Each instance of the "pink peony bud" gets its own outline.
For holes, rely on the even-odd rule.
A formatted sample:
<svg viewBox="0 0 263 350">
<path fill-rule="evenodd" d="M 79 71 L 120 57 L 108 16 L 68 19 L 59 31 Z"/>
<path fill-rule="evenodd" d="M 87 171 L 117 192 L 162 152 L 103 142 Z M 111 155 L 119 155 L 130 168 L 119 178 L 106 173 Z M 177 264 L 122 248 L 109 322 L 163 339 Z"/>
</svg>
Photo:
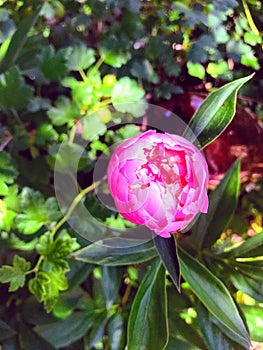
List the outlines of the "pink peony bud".
<svg viewBox="0 0 263 350">
<path fill-rule="evenodd" d="M 170 237 L 170 234 L 184 228 L 193 221 L 197 213 L 201 212 L 206 213 L 208 206 L 207 188 L 208 178 L 208 168 L 205 159 L 200 151 L 191 143 L 183 137 L 166 133 L 158 133 L 154 130 L 150 130 L 125 141 L 116 148 L 110 161 L 107 172 L 110 192 L 114 199 L 117 208 L 123 217 L 135 224 L 146 226 L 162 237 Z"/>
</svg>

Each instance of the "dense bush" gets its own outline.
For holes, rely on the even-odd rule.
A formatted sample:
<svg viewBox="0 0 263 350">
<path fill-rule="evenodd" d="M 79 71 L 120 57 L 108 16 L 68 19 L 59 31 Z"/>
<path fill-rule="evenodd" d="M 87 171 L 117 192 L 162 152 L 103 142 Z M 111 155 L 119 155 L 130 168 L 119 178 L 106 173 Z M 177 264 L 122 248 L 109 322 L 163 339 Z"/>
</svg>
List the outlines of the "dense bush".
<svg viewBox="0 0 263 350">
<path fill-rule="evenodd" d="M 2 349 L 117 349 L 137 350 L 142 349 L 250 349 L 250 340 L 262 342 L 263 268 L 262 195 L 262 145 L 256 143 L 262 136 L 262 70 L 262 41 L 263 19 L 261 2 L 256 0 L 172 1 L 107 0 L 103 1 L 30 1 L 0 0 L 0 174 L 0 296 L 0 342 Z M 192 131 L 186 130 L 183 135 L 194 143 L 193 133 L 197 138 L 199 147 L 204 149 L 213 177 L 210 182 L 210 203 L 208 214 L 202 214 L 189 231 L 167 239 L 157 236 L 152 240 L 142 240 L 142 228 L 137 229 L 109 206 L 104 206 L 99 199 L 109 194 L 104 177 L 93 180 L 93 171 L 99 159 L 102 165 L 110 158 L 110 147 L 153 126 L 162 131 L 175 131 L 178 120 L 174 113 L 167 114 L 163 107 L 179 114 L 189 125 Z M 235 116 L 243 118 L 236 128 L 231 124 L 236 108 L 237 93 L 242 86 Z M 122 248 L 114 246 L 114 239 L 122 236 L 126 245 Z M 77 216 L 82 202 L 91 216 Z M 223 155 L 218 142 L 230 146 Z M 114 238 L 107 235 L 106 226 L 112 228 Z M 237 132 L 238 141 L 234 142 L 233 132 Z M 252 141 L 247 140 L 249 131 L 253 136 Z M 127 235 L 137 231 L 135 238 Z M 195 117 L 188 121 L 195 110 Z M 218 165 L 221 158 L 224 166 Z"/>
</svg>

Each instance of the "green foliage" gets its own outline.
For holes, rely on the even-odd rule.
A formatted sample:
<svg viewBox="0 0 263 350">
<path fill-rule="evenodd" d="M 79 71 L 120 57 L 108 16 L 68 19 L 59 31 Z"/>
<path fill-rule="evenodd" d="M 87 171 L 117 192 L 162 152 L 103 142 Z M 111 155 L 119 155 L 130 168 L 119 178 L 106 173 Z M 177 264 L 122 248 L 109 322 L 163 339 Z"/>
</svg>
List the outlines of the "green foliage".
<svg viewBox="0 0 263 350">
<path fill-rule="evenodd" d="M 131 313 L 129 317 L 128 332 L 128 348 L 132 350 L 138 349 L 138 347 L 147 348 L 157 347 L 159 349 L 164 349 L 167 343 L 168 336 L 167 313 L 167 302 L 165 284 L 165 270 L 158 259 L 153 265 L 142 282 L 132 306 Z"/>
<path fill-rule="evenodd" d="M 0 282 L 5 283 L 10 283 L 9 289 L 10 293 L 15 291 L 21 287 L 23 287 L 25 283 L 25 273 L 29 271 L 31 264 L 23 258 L 17 255 L 16 254 L 13 260 L 13 266 L 11 266 L 5 265 L 0 268 Z"/>
<path fill-rule="evenodd" d="M 21 199 L 20 204 L 22 211 L 21 213 L 17 215 L 16 220 L 18 229 L 25 234 L 30 234 L 34 233 L 40 229 L 44 225 L 48 226 L 55 222 L 61 215 L 58 209 L 57 203 L 55 198 L 48 198 L 46 201 L 39 191 L 35 191 L 28 187 L 24 187 L 21 193 Z"/>
<path fill-rule="evenodd" d="M 184 93 L 210 93 L 190 121 L 191 132 L 185 130 L 185 136 L 202 148 L 213 142 L 231 122 L 236 110 L 237 93 L 241 87 L 242 101 L 238 104 L 255 113 L 262 114 L 262 103 L 258 103 L 263 79 L 259 69 L 262 64 L 262 3 L 256 0 L 242 1 L 129 1 L 14 1 L 2 0 L 0 14 L 0 246 L 1 252 L 0 283 L 0 348 L 8 349 L 48 350 L 66 348 L 75 349 L 162 349 L 170 350 L 179 349 L 248 349 L 250 340 L 262 342 L 263 263 L 262 200 L 262 184 L 245 186 L 240 183 L 240 163 L 236 160 L 211 194 L 208 214 L 201 214 L 190 231 L 176 234 L 168 240 L 160 237 L 142 239 L 140 230 L 115 212 L 109 204 L 107 208 L 98 200 L 109 194 L 105 183 L 93 184 L 93 170 L 99 156 L 106 168 L 112 146 L 139 133 L 152 124 L 162 126 L 160 117 L 147 112 L 147 102 L 171 109 L 181 104 L 187 120 L 196 101 L 184 105 Z M 75 171 L 74 186 L 80 193 L 74 198 L 70 198 L 70 191 L 59 192 L 54 186 L 54 168 L 66 183 Z M 91 215 L 79 215 L 79 207 L 87 208 Z M 60 212 L 55 195 L 62 199 Z M 114 237 L 107 237 L 109 226 Z M 170 117 L 171 131 L 176 126 Z M 252 80 L 253 71 L 258 71 Z"/>
</svg>

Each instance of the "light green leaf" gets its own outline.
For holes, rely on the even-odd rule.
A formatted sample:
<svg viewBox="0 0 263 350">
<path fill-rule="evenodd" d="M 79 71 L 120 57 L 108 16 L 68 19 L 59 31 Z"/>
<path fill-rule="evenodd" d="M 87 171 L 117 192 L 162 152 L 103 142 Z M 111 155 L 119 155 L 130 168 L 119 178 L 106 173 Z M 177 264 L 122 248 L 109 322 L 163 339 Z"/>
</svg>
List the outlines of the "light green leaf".
<svg viewBox="0 0 263 350">
<path fill-rule="evenodd" d="M 124 113 L 128 112 L 132 113 L 136 117 L 143 115 L 146 107 L 142 100 L 145 93 L 143 89 L 138 86 L 136 81 L 131 79 L 128 77 L 124 77 L 119 80 L 115 83 L 112 93 L 112 103 L 116 110 Z M 137 103 L 140 108 L 136 107 Z"/>
<path fill-rule="evenodd" d="M 251 339 L 254 341 L 261 342 L 262 344 L 263 340 L 263 310 L 262 306 L 256 306 L 246 305 L 240 304 L 242 305 L 239 305 L 242 311 L 244 312 L 248 326 L 251 335 Z"/>
<path fill-rule="evenodd" d="M 66 259 L 75 248 L 76 239 L 70 237 L 66 235 L 66 231 L 64 229 L 58 238 L 54 240 L 50 232 L 48 232 L 40 237 L 39 241 L 36 247 L 37 252 L 45 258 L 44 265 L 46 268 L 51 269 L 49 268 L 59 271 L 69 271 L 69 265 Z"/>
<path fill-rule="evenodd" d="M 164 349 L 168 341 L 167 307 L 167 302 L 165 280 L 165 270 L 159 258 L 152 266 L 144 278 L 138 290 L 131 309 L 128 324 L 128 342 L 127 346 L 129 350 L 148 349 L 157 349 L 161 350 Z"/>
<path fill-rule="evenodd" d="M 5 265 L 0 268 L 0 282 L 3 283 L 10 283 L 9 292 L 15 291 L 21 287 L 23 287 L 25 283 L 25 273 L 30 270 L 31 264 L 23 258 L 19 256 L 15 255 L 14 259 L 13 260 L 13 266 L 11 266 Z"/>
<path fill-rule="evenodd" d="M 8 154 L 1 151 L 0 156 L 0 194 L 1 196 L 5 196 L 8 194 L 9 190 L 8 185 L 13 183 L 17 173 L 15 169 L 11 164 L 10 158 Z"/>
<path fill-rule="evenodd" d="M 68 55 L 67 60 L 67 68 L 70 70 L 75 71 L 89 68 L 95 61 L 95 51 L 92 49 L 88 48 L 83 44 L 81 44 L 77 46 L 74 46 L 71 48 L 72 50 L 70 54 Z"/>
<path fill-rule="evenodd" d="M 227 225 L 236 207 L 238 197 L 240 188 L 240 160 L 238 159 L 227 172 L 224 178 L 214 191 L 209 195 L 209 206 L 207 214 L 201 214 L 193 229 L 193 239 L 201 250 L 202 247 L 210 247 L 220 236 L 224 229 Z"/>
<path fill-rule="evenodd" d="M 68 283 L 63 271 L 59 271 L 51 270 L 53 271 L 46 272 L 42 271 L 37 274 L 34 278 L 30 280 L 28 286 L 31 293 L 34 294 L 39 302 L 43 302 L 46 311 L 49 312 L 53 309 L 57 301 L 60 291 L 65 291 L 68 287 Z"/>
<path fill-rule="evenodd" d="M 210 62 L 207 67 L 207 73 L 211 75 L 212 77 L 216 78 L 220 75 L 227 73 L 229 69 L 228 65 L 226 61 L 222 61 L 217 63 Z"/>
<path fill-rule="evenodd" d="M 18 68 L 16 67 L 12 67 L 3 74 L 0 75 L 0 105 L 7 108 L 21 109 L 24 108 L 28 105 L 29 101 L 33 94 L 33 89 L 26 84 Z"/>
<path fill-rule="evenodd" d="M 75 105 L 67 98 L 63 96 L 61 96 L 55 101 L 55 106 L 50 108 L 50 109 L 47 113 L 48 117 L 52 120 L 53 125 L 62 125 L 64 124 L 73 125 L 74 120 L 79 117 L 79 110 L 76 105 Z"/>
<path fill-rule="evenodd" d="M 178 250 L 180 262 L 181 272 L 184 278 L 189 284 L 193 291 L 210 312 L 224 325 L 234 334 L 237 342 L 246 348 L 249 348 L 250 340 L 249 335 L 247 331 L 236 306 L 228 290 L 222 282 L 215 276 L 203 265 L 197 260 L 192 257 L 181 248 Z"/>
<path fill-rule="evenodd" d="M 24 187 L 21 193 L 21 200 L 20 205 L 22 209 L 22 213 L 17 215 L 16 220 L 17 227 L 25 234 L 30 234 L 34 233 L 40 229 L 44 225 L 49 225 L 54 222 L 58 220 L 61 216 L 55 197 L 49 197 L 46 201 L 40 192 L 27 187 Z"/>
<path fill-rule="evenodd" d="M 82 136 L 85 140 L 89 141 L 97 139 L 99 136 L 105 134 L 105 133 L 107 129 L 106 125 L 100 119 L 96 114 L 92 114 L 82 119 L 83 123 L 83 129 Z"/>
<path fill-rule="evenodd" d="M 99 53 L 104 62 L 109 65 L 116 68 L 120 68 L 121 66 L 125 64 L 130 60 L 131 56 L 130 52 L 128 51 L 125 52 L 121 51 L 114 51 L 109 49 L 105 47 L 101 47 L 99 51 Z"/>
<path fill-rule="evenodd" d="M 242 86 L 244 84 L 253 77 L 253 73 L 252 75 L 239 79 L 227 84 L 213 92 L 205 99 L 194 115 L 189 124 L 190 130 L 186 130 L 183 137 L 185 137 L 194 143 L 197 137 L 199 143 L 202 148 L 210 143 L 222 133 L 232 120 L 235 113 L 236 105 L 236 99 L 238 91 Z M 194 133 L 195 137 L 191 134 Z"/>
<path fill-rule="evenodd" d="M 111 246 L 111 239 L 103 241 L 99 241 L 88 246 L 74 253 L 73 256 L 75 259 L 91 263 L 110 266 L 117 266 L 134 264 L 142 262 L 147 261 L 157 256 L 157 253 L 152 241 L 142 243 L 134 241 L 134 246 L 118 247 Z"/>
<path fill-rule="evenodd" d="M 189 75 L 196 77 L 200 79 L 204 79 L 205 75 L 205 69 L 202 64 L 198 63 L 193 63 L 190 61 L 188 61 L 187 64 L 188 71 Z"/>
</svg>

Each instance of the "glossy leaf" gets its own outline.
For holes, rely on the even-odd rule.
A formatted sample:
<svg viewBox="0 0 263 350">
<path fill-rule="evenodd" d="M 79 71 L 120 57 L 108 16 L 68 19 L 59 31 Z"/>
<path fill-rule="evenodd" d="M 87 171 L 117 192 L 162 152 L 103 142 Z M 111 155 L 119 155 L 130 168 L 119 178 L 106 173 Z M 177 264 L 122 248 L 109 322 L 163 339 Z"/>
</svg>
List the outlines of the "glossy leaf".
<svg viewBox="0 0 263 350">
<path fill-rule="evenodd" d="M 22 349 L 33 350 L 37 349 L 42 350 L 55 350 L 55 347 L 51 344 L 49 343 L 48 339 L 43 338 L 28 326 L 21 322 L 19 322 L 19 327 L 18 325 L 19 331 L 19 335 L 20 345 Z"/>
<path fill-rule="evenodd" d="M 0 64 L 0 73 L 4 72 L 5 71 L 9 68 L 15 65 L 17 59 L 27 39 L 28 34 L 30 30 L 37 20 L 41 9 L 43 4 L 39 4 L 34 11 L 31 16 L 27 16 L 21 23 L 14 34 L 12 38 L 7 51 L 3 59 Z"/>
<path fill-rule="evenodd" d="M 202 148 L 209 144 L 221 134 L 229 124 L 234 117 L 236 106 L 236 99 L 238 91 L 247 81 L 251 79 L 253 75 L 250 75 L 227 84 L 213 92 L 209 95 L 195 113 L 189 124 L 190 131 L 186 130 L 184 137 L 195 143 L 196 137 L 201 147 Z M 195 138 L 191 134 L 193 131 Z"/>
<path fill-rule="evenodd" d="M 236 341 L 243 346 L 249 346 L 249 336 L 235 304 L 228 290 L 222 282 L 215 276 L 202 264 L 199 261 L 192 257 L 181 248 L 180 247 L 179 253 L 181 272 L 184 278 L 189 284 L 193 291 L 210 312 L 221 322 L 233 332 L 235 333 Z"/>
<path fill-rule="evenodd" d="M 90 310 L 89 312 L 76 312 L 71 315 L 64 320 L 60 321 L 50 324 L 39 326 L 35 328 L 38 334 L 50 342 L 54 347 L 59 348 L 65 347 L 69 345 L 84 336 L 87 332 L 92 326 L 95 317 L 94 310 Z"/>
<path fill-rule="evenodd" d="M 110 341 L 110 349 L 113 350 L 118 350 L 121 348 L 121 344 L 123 335 L 124 328 L 123 330 L 123 318 L 121 314 L 115 314 L 109 321 L 107 328 L 108 328 L 108 334 Z"/>
<path fill-rule="evenodd" d="M 263 284 L 262 279 L 258 280 L 259 279 L 252 278 L 241 273 L 234 272 L 229 276 L 230 280 L 236 288 L 237 289 L 242 291 L 258 301 L 262 303 L 263 301 Z"/>
<path fill-rule="evenodd" d="M 237 247 L 233 249 L 232 248 L 229 252 L 223 253 L 223 255 L 229 258 L 237 258 L 235 257 L 242 258 L 247 258 L 259 256 L 263 256 L 263 231 L 261 232 L 256 234 L 252 237 L 247 239 L 246 241 L 242 243 Z"/>
<path fill-rule="evenodd" d="M 242 349 L 246 350 L 248 348 L 234 342 L 223 333 L 214 322 L 214 316 L 210 314 L 206 308 L 202 304 L 198 303 L 196 306 L 198 316 L 197 318 L 200 328 L 207 343 L 210 349 L 217 350 L 242 350 Z"/>
<path fill-rule="evenodd" d="M 120 270 L 116 267 L 102 266 L 102 283 L 107 309 L 109 309 L 113 304 L 116 299 L 117 299 L 121 281 L 121 277 Z"/>
<path fill-rule="evenodd" d="M 240 160 L 237 160 L 227 172 L 224 178 L 214 191 L 209 195 L 209 206 L 207 214 L 201 214 L 193 229 L 193 239 L 200 248 L 205 247 L 210 247 L 220 236 L 230 219 L 236 207 L 240 184 Z"/>
<path fill-rule="evenodd" d="M 154 243 L 158 253 L 167 271 L 169 272 L 170 276 L 178 291 L 180 291 L 180 267 L 177 253 L 176 240 L 174 236 L 173 235 L 169 238 L 165 238 L 158 236 L 157 235 L 154 239 Z"/>
<path fill-rule="evenodd" d="M 72 255 L 75 259 L 91 263 L 96 264 L 111 266 L 117 266 L 134 264 L 144 262 L 156 257 L 157 253 L 152 241 L 141 244 L 134 242 L 134 246 L 123 247 L 121 248 L 110 246 L 111 242 L 111 239 L 103 241 L 99 241 L 79 250 Z"/>
<path fill-rule="evenodd" d="M 167 309 L 167 302 L 165 282 L 165 270 L 159 258 L 152 266 L 144 278 L 138 290 L 135 298 L 132 307 L 128 323 L 128 344 L 127 346 L 129 350 L 146 349 L 157 349 L 161 350 L 165 348 L 168 340 Z"/>
</svg>

